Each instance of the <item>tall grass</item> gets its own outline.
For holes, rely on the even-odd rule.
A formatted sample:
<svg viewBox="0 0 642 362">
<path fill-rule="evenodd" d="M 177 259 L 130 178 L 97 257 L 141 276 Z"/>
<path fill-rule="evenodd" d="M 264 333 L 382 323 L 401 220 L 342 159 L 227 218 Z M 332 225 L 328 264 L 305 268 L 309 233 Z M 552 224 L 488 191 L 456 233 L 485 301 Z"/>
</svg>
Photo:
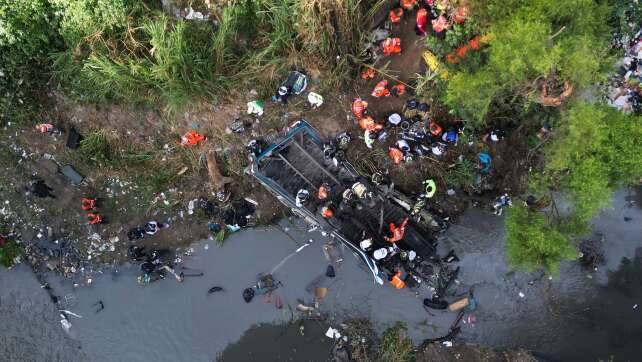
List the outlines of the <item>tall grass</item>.
<svg viewBox="0 0 642 362">
<path fill-rule="evenodd" d="M 209 22 L 187 21 L 170 21 L 167 17 L 148 11 L 135 13 L 120 28 L 120 33 L 98 31 L 85 39 L 89 46 L 78 44 L 64 53 L 58 53 L 53 56 L 58 77 L 77 95 L 86 100 L 157 104 L 162 105 L 169 111 L 182 111 L 192 103 L 248 88 L 255 88 L 264 96 L 269 94 L 287 71 L 294 68 L 305 69 L 322 74 L 326 85 L 337 86 L 352 78 L 361 60 L 360 46 L 370 20 L 361 0 L 241 0 L 227 5 L 217 17 L 218 22 L 216 28 Z"/>
</svg>

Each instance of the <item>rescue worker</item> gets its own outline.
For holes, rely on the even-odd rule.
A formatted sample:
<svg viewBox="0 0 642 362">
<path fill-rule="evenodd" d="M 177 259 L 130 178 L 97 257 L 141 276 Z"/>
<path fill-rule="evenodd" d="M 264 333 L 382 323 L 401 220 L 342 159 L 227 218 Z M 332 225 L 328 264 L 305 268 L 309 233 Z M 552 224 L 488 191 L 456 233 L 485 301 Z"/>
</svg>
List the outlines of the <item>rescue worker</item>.
<svg viewBox="0 0 642 362">
<path fill-rule="evenodd" d="M 392 95 L 397 97 L 402 95 L 406 93 L 405 85 L 401 84 L 397 84 L 392 87 L 390 91 Z"/>
<path fill-rule="evenodd" d="M 386 97 L 390 96 L 390 91 L 386 88 L 388 84 L 388 81 L 384 79 L 377 83 L 371 94 L 372 96 L 377 98 L 382 97 Z"/>
<path fill-rule="evenodd" d="M 453 10 L 451 14 L 451 17 L 454 22 L 458 24 L 463 24 L 465 21 L 468 14 L 468 8 L 464 6 L 461 6 L 454 9 Z"/>
<path fill-rule="evenodd" d="M 498 142 L 504 138 L 506 134 L 506 132 L 500 129 L 496 129 L 487 134 L 484 138 L 484 140 L 488 140 L 488 139 L 493 142 Z"/>
<path fill-rule="evenodd" d="M 55 127 L 51 124 L 47 123 L 37 124 L 36 129 L 41 133 L 47 133 L 51 132 L 54 128 Z"/>
<path fill-rule="evenodd" d="M 448 21 L 444 15 L 442 14 L 436 19 L 431 22 L 432 23 L 432 27 L 435 33 L 435 35 L 439 37 L 444 35 L 444 31 L 450 28 L 450 25 Z"/>
<path fill-rule="evenodd" d="M 89 222 L 90 225 L 95 225 L 99 224 L 103 222 L 103 219 L 101 215 L 94 213 L 88 213 L 87 215 Z"/>
<path fill-rule="evenodd" d="M 442 141 L 452 143 L 457 146 L 458 137 L 458 133 L 455 129 L 451 127 L 449 130 L 442 135 Z"/>
<path fill-rule="evenodd" d="M 417 2 L 417 0 L 401 0 L 401 6 L 406 10 L 411 10 L 416 6 Z"/>
<path fill-rule="evenodd" d="M 436 142 L 431 145 L 431 152 L 436 156 L 441 156 L 446 151 L 446 147 L 443 143 L 437 142 Z"/>
<path fill-rule="evenodd" d="M 90 198 L 83 198 L 85 197 L 81 198 L 81 209 L 85 211 L 87 211 L 95 209 L 96 205 L 96 199 Z"/>
<path fill-rule="evenodd" d="M 160 229 L 164 227 L 164 225 L 159 223 L 155 221 L 151 221 L 147 222 L 144 228 L 146 234 L 149 235 L 153 235 L 157 233 Z"/>
<path fill-rule="evenodd" d="M 372 149 L 374 143 L 377 138 L 376 131 L 372 130 L 365 130 L 364 135 L 364 141 L 366 145 L 369 149 Z"/>
<path fill-rule="evenodd" d="M 368 101 L 364 101 L 360 98 L 356 98 L 353 102 L 352 107 L 352 111 L 355 116 L 359 118 L 363 117 L 364 114 L 368 105 Z"/>
<path fill-rule="evenodd" d="M 403 152 L 399 149 L 395 147 L 390 147 L 389 150 L 389 155 L 393 160 L 393 162 L 397 165 L 401 163 L 401 162 L 404 158 Z"/>
<path fill-rule="evenodd" d="M 391 243 L 394 244 L 398 241 L 399 241 L 404 238 L 403 237 L 405 232 L 405 227 L 407 224 L 408 220 L 407 216 L 398 227 L 394 223 L 390 223 L 389 227 L 392 235 L 389 237 L 385 237 L 385 241 L 386 240 Z"/>
<path fill-rule="evenodd" d="M 321 215 L 325 218 L 332 218 L 334 215 L 334 213 L 331 207 L 331 203 L 326 203 L 321 209 Z"/>
<path fill-rule="evenodd" d="M 191 130 L 185 134 L 181 137 L 181 145 L 186 146 L 194 146 L 198 144 L 200 142 L 206 141 L 207 137 L 203 135 L 198 134 L 195 130 Z"/>
<path fill-rule="evenodd" d="M 389 15 L 389 16 L 391 23 L 396 24 L 400 23 L 403 15 L 403 9 L 401 8 L 397 8 L 390 10 Z"/>
<path fill-rule="evenodd" d="M 375 77 L 376 75 L 376 71 L 372 68 L 368 68 L 361 73 L 361 78 L 365 80 L 371 79 Z"/>
<path fill-rule="evenodd" d="M 397 289 L 402 289 L 405 287 L 405 283 L 401 278 L 401 272 L 399 269 L 394 276 L 393 275 L 390 281 L 393 286 Z"/>
<path fill-rule="evenodd" d="M 410 99 L 405 103 L 403 114 L 405 118 L 411 118 L 417 115 L 418 113 L 417 107 L 419 105 L 416 99 Z"/>
<path fill-rule="evenodd" d="M 495 200 L 492 205 L 493 211 L 494 209 L 493 213 L 498 216 L 501 216 L 504 207 L 507 206 L 512 206 L 512 201 L 508 195 L 509 194 L 504 194 Z"/>
<path fill-rule="evenodd" d="M 435 137 L 439 137 L 441 134 L 443 130 L 443 128 L 437 123 L 433 120 L 431 120 L 429 124 L 429 130 L 431 134 Z"/>
<path fill-rule="evenodd" d="M 303 207 L 305 203 L 307 203 L 309 195 L 309 191 L 305 189 L 300 189 L 297 193 L 295 200 L 295 203 L 297 207 Z"/>
<path fill-rule="evenodd" d="M 327 199 L 329 194 L 330 188 L 328 184 L 327 183 L 323 183 L 319 188 L 318 192 L 317 197 L 319 200 L 323 200 Z"/>
<path fill-rule="evenodd" d="M 416 18 L 416 26 L 415 28 L 417 35 L 424 36 L 427 34 L 428 14 L 427 10 L 424 8 L 422 8 L 417 11 Z"/>
<path fill-rule="evenodd" d="M 365 130 L 376 131 L 383 129 L 382 125 L 375 122 L 373 118 L 371 116 L 367 116 L 360 119 L 359 122 L 360 127 Z"/>
<path fill-rule="evenodd" d="M 382 45 L 383 52 L 384 56 L 388 56 L 401 53 L 401 39 L 399 38 L 387 38 L 383 40 Z"/>
</svg>

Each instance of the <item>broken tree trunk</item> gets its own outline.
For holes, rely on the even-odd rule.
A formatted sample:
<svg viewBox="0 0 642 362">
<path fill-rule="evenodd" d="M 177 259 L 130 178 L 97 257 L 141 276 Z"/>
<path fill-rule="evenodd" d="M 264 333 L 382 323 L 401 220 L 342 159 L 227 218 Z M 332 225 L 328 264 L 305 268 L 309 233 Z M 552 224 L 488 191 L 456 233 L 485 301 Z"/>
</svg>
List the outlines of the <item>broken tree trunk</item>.
<svg viewBox="0 0 642 362">
<path fill-rule="evenodd" d="M 225 184 L 230 183 L 231 179 L 227 177 L 223 177 L 220 172 L 218 166 L 216 162 L 216 156 L 215 151 L 211 150 L 206 155 L 207 164 L 208 168 L 208 173 L 213 187 L 215 192 L 219 192 L 224 190 Z"/>
</svg>

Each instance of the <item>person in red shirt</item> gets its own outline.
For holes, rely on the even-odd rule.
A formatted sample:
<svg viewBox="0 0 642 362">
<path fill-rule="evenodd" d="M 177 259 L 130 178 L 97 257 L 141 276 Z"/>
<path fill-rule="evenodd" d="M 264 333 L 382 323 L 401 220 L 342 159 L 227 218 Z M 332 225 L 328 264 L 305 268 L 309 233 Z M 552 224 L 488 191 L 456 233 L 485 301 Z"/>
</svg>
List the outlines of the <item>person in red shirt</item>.
<svg viewBox="0 0 642 362">
<path fill-rule="evenodd" d="M 386 88 L 388 84 L 387 80 L 384 79 L 376 84 L 374 89 L 371 95 L 374 97 L 378 98 L 384 96 L 382 97 L 386 97 L 390 96 L 390 91 Z"/>
<path fill-rule="evenodd" d="M 402 239 L 404 235 L 405 231 L 405 227 L 407 224 L 408 220 L 407 216 L 398 227 L 394 223 L 390 223 L 390 231 L 392 235 L 391 237 L 385 237 L 385 239 L 389 242 L 393 244 Z"/>
<path fill-rule="evenodd" d="M 427 10 L 424 8 L 422 8 L 417 11 L 416 18 L 416 30 L 417 34 L 423 36 L 427 34 L 428 14 Z"/>
</svg>

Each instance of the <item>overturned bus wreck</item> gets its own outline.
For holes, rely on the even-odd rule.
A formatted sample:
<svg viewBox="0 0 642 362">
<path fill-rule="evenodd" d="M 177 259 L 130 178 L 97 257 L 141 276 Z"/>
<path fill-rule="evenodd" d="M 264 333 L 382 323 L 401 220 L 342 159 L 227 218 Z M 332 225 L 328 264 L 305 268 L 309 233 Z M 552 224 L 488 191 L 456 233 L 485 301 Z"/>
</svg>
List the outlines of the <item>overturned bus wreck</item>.
<svg viewBox="0 0 642 362">
<path fill-rule="evenodd" d="M 319 133 L 303 119 L 292 125 L 276 140 L 251 156 L 248 171 L 295 214 L 339 240 L 364 262 L 379 285 L 388 280 L 398 288 L 417 286 L 423 282 L 434 285 L 436 291 L 443 287 L 444 279 L 448 283 L 455 277 L 441 275 L 448 270 L 441 267 L 442 263 L 435 251 L 436 243 L 431 231 L 439 228 L 437 222 L 426 213 L 421 219 L 411 217 L 412 202 L 404 195 L 394 190 L 394 186 L 381 183 L 375 184 L 357 172 L 347 161 L 324 154 L 324 142 Z"/>
</svg>

